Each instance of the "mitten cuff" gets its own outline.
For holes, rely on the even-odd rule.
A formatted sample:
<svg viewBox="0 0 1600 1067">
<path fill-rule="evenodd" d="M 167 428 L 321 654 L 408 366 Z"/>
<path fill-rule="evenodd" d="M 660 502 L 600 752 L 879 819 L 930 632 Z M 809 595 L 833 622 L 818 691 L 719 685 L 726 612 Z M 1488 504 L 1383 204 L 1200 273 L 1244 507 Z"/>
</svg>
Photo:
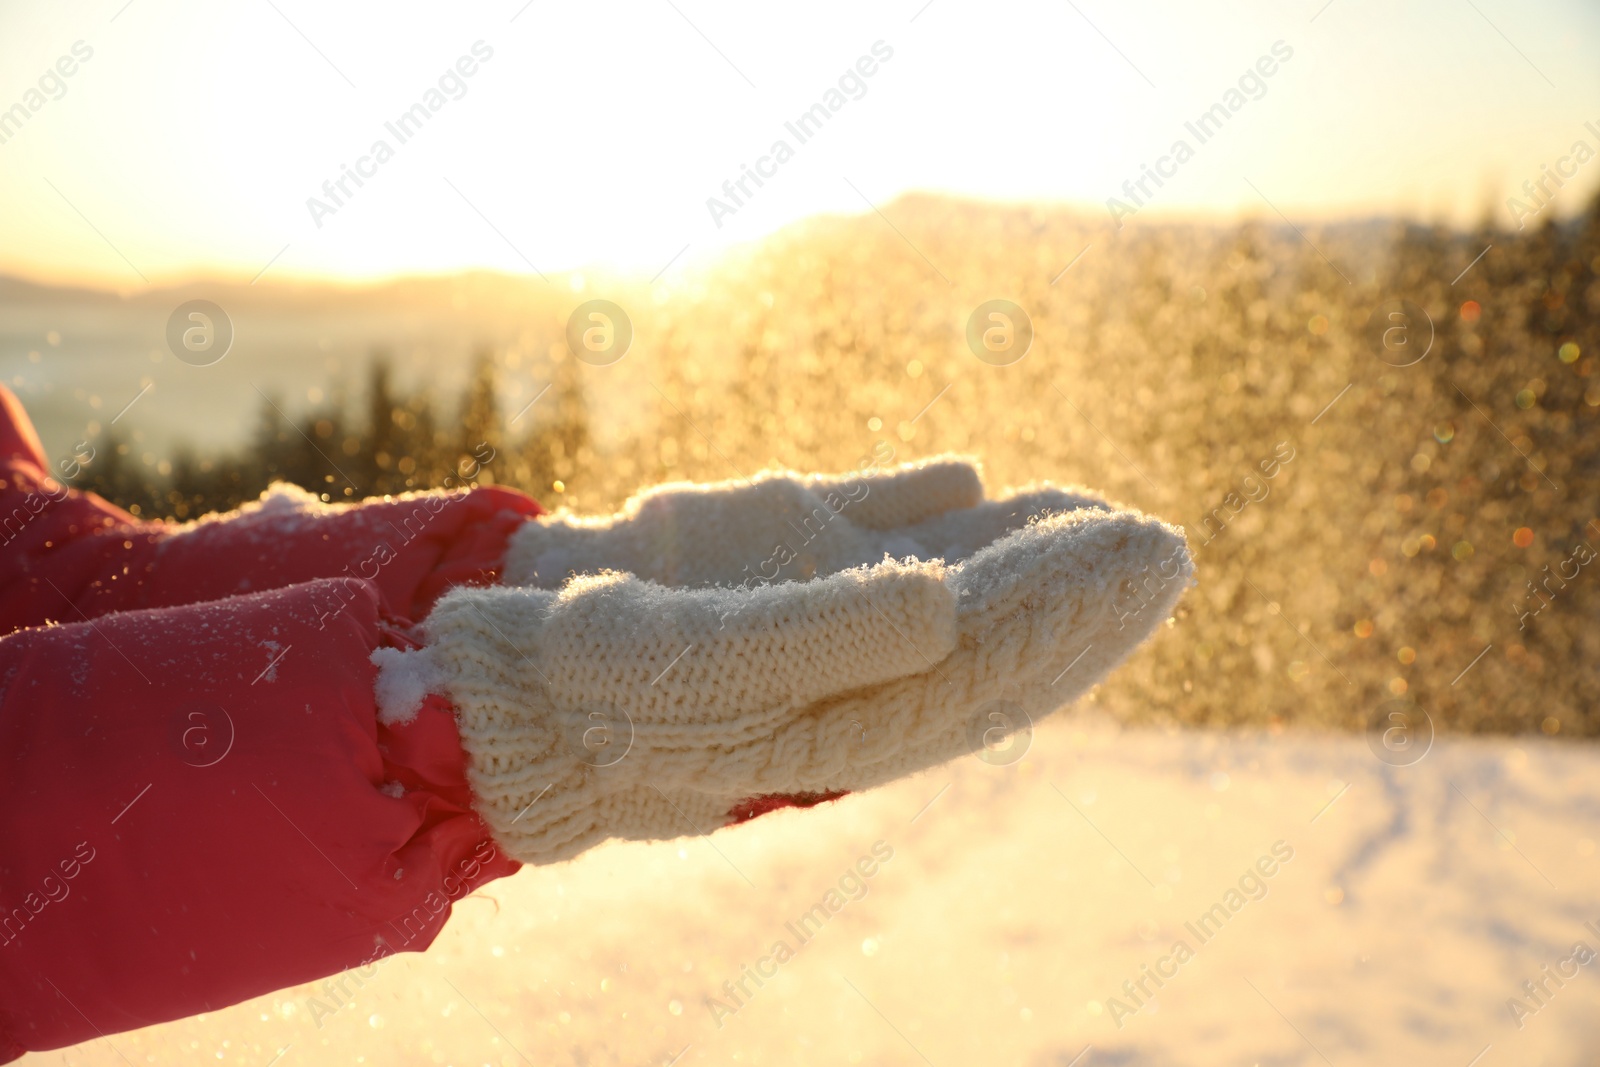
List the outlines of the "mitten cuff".
<svg viewBox="0 0 1600 1067">
<path fill-rule="evenodd" d="M 527 863 L 550 862 L 576 855 L 603 837 L 594 833 L 598 795 L 588 788 L 587 767 L 572 745 L 575 730 L 581 746 L 584 726 L 559 713 L 539 679 L 536 666 L 483 610 L 484 590 L 458 590 L 447 598 L 454 610 L 437 612 L 428 622 L 428 647 L 416 651 L 382 650 L 374 657 L 380 668 L 378 687 L 380 718 L 387 722 L 407 722 L 430 694 L 445 695 L 453 706 L 476 808 L 498 843 L 510 856 Z M 590 733 L 589 742 L 603 749 L 607 739 Z"/>
</svg>

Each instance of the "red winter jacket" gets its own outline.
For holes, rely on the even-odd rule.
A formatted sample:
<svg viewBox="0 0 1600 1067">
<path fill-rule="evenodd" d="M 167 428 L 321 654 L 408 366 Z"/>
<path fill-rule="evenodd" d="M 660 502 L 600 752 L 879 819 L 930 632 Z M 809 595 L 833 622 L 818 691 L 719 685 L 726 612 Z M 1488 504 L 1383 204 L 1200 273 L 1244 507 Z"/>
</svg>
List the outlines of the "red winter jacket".
<svg viewBox="0 0 1600 1067">
<path fill-rule="evenodd" d="M 389 728 L 377 722 L 370 654 L 386 644 L 407 645 L 405 633 L 451 585 L 494 580 L 508 535 L 540 507 L 521 494 L 496 487 L 313 510 L 283 494 L 240 516 L 182 527 L 140 521 L 96 496 L 67 489 L 53 479 L 42 448 L 16 398 L 0 386 L 0 1061 L 225 1006 L 432 943 L 456 901 L 485 882 L 516 871 L 473 810 L 451 707 L 434 697 L 413 723 Z"/>
</svg>

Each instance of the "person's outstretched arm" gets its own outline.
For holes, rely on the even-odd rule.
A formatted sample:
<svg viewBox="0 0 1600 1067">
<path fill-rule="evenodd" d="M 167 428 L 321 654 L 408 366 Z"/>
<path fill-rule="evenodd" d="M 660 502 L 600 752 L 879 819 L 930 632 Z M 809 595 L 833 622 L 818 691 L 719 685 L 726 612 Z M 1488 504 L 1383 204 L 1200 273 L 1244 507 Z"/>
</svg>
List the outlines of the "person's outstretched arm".
<svg viewBox="0 0 1600 1067">
<path fill-rule="evenodd" d="M 205 1011 L 429 945 L 458 900 L 484 882 L 518 869 L 475 812 L 452 708 L 437 698 L 408 723 L 391 727 L 376 720 L 374 651 L 408 644 L 403 630 L 448 589 L 496 579 L 511 534 L 540 509 L 525 495 L 501 488 L 427 494 L 332 509 L 290 487 L 276 487 L 257 505 L 185 526 L 139 520 L 95 495 L 70 490 L 51 473 L 69 474 L 71 461 L 53 469 L 19 402 L 0 386 L 0 1061 Z"/>
<path fill-rule="evenodd" d="M 1040 487 L 987 500 L 975 466 L 953 458 L 837 476 L 772 474 L 741 484 L 657 487 L 609 517 L 545 516 L 523 495 L 487 489 L 333 508 L 281 488 L 242 511 L 181 527 L 139 522 L 97 498 L 53 484 L 16 401 L 0 389 L 0 512 L 23 513 L 0 568 L 0 708 L 0 1055 L 13 1056 L 203 1011 L 429 944 L 460 895 L 525 863 L 561 861 L 609 838 L 669 839 L 738 823 L 778 807 L 819 803 L 941 764 L 1066 704 L 1100 680 L 1168 616 L 1193 572 L 1180 531 L 1082 492 Z"/>
</svg>

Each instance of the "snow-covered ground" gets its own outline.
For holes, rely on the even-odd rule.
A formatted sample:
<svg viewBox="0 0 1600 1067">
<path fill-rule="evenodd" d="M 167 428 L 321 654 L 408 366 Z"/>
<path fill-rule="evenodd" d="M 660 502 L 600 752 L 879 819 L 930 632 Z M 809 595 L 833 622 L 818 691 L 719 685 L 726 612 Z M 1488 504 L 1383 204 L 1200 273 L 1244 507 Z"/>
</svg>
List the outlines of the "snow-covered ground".
<svg viewBox="0 0 1600 1067">
<path fill-rule="evenodd" d="M 429 954 L 395 958 L 337 992 L 306 985 L 210 1015 L 24 1060 L 81 1064 L 161 1063 L 317 1064 L 802 1064 L 1247 1065 L 1428 1064 L 1483 1067 L 1590 1064 L 1600 1052 L 1600 978 L 1577 942 L 1600 951 L 1600 753 L 1590 745 L 1527 739 L 1442 739 L 1412 767 L 1380 763 L 1361 736 L 1123 732 L 1081 713 L 1042 725 L 1021 762 L 1000 768 L 974 758 L 895 787 L 808 812 L 779 813 L 708 839 L 602 848 L 569 865 L 526 870 L 457 905 L 455 918 Z M 1536 1000 L 1522 984 L 1545 982 Z"/>
</svg>

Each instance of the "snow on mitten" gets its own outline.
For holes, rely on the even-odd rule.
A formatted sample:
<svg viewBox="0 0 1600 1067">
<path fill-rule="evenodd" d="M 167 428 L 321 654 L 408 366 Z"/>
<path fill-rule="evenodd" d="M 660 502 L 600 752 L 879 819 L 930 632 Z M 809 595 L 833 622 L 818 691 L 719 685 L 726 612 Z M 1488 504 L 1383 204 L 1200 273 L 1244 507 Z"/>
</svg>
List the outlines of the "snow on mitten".
<svg viewBox="0 0 1600 1067">
<path fill-rule="evenodd" d="M 401 721 L 433 693 L 454 703 L 478 808 L 507 853 L 528 863 L 568 858 L 608 838 L 663 839 L 705 833 L 763 810 L 765 798 L 830 797 L 915 773 L 973 750 L 972 725 L 998 696 L 1015 702 L 1036 719 L 1067 703 L 1101 679 L 1168 616 L 1192 570 L 1180 532 L 1140 513 L 1083 507 L 1013 529 L 958 563 L 885 561 L 816 579 L 730 588 L 677 589 L 618 572 L 574 577 L 558 591 L 512 587 L 456 590 L 443 598 L 426 623 L 426 648 L 378 652 L 381 715 Z M 1002 509 L 986 513 L 992 531 L 1008 521 Z M 1144 591 L 1132 602 L 1125 590 L 1131 581 Z"/>
<path fill-rule="evenodd" d="M 618 514 L 583 518 L 564 511 L 528 522 L 510 538 L 503 579 L 508 584 L 557 588 L 572 575 L 618 570 L 673 586 L 732 585 L 810 578 L 876 562 L 885 556 L 956 561 L 1041 514 L 1108 505 L 1100 498 L 1045 486 L 986 502 L 977 466 L 968 458 L 941 456 L 879 474 L 807 475 L 780 471 L 760 473 L 750 480 L 708 484 L 676 483 L 649 488 L 629 499 Z"/>
</svg>

